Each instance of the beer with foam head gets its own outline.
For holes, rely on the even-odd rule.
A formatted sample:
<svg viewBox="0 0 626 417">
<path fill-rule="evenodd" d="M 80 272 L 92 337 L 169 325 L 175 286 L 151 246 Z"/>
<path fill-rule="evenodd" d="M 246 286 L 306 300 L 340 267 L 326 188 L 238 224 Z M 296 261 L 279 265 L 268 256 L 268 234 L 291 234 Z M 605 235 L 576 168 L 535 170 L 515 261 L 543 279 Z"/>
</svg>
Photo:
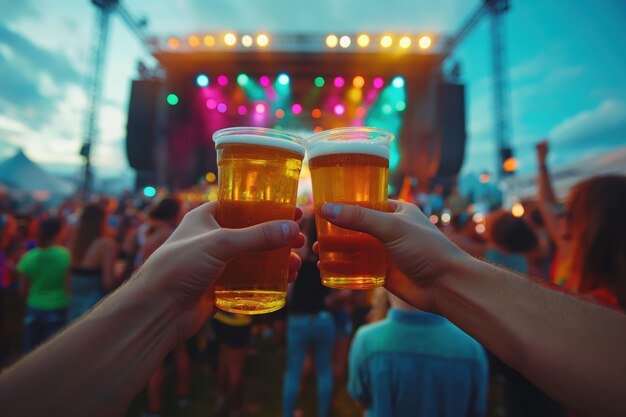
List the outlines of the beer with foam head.
<svg viewBox="0 0 626 417">
<path fill-rule="evenodd" d="M 304 155 L 304 140 L 298 136 L 272 129 L 256 128 L 231 128 L 217 131 L 213 137 L 216 145 L 219 175 L 218 203 L 216 218 L 222 228 L 243 228 L 271 220 L 294 219 L 299 175 Z M 243 254 L 228 262 L 215 284 L 215 306 L 226 311 L 248 314 L 267 313 L 281 308 L 285 303 L 289 265 L 290 245 L 281 249 Z"/>
<path fill-rule="evenodd" d="M 391 133 L 381 129 L 362 127 L 350 128 L 333 129 L 311 136 L 307 143 L 307 152 L 311 174 L 318 235 L 320 262 L 320 271 L 323 284 L 330 287 L 345 289 L 370 289 L 384 284 L 386 269 L 386 255 L 381 243 L 370 235 L 341 228 L 331 224 L 320 215 L 321 207 L 328 202 L 332 202 L 358 205 L 381 211 L 387 211 L 389 144 L 394 137 Z"/>
</svg>

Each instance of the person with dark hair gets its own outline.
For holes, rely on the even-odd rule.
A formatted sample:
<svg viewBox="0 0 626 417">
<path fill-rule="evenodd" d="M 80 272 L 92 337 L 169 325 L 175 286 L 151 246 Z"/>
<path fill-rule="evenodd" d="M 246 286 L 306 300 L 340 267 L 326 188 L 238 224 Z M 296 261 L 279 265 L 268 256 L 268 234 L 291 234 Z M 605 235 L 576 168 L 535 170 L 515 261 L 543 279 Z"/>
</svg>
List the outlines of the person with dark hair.
<svg viewBox="0 0 626 417">
<path fill-rule="evenodd" d="M 58 240 L 62 227 L 61 222 L 56 218 L 51 218 L 40 222 L 38 232 L 38 247 L 24 254 L 16 267 L 21 275 L 21 294 L 27 295 L 26 312 L 23 320 L 24 332 L 24 353 L 28 352 L 62 328 L 67 322 L 67 307 L 69 303 L 69 297 L 67 285 L 70 262 L 70 254 L 68 250 L 58 244 Z"/>
<path fill-rule="evenodd" d="M 71 321 L 82 315 L 104 297 L 106 293 L 114 287 L 115 283 L 114 265 L 118 250 L 116 243 L 112 238 L 108 237 L 106 228 L 107 216 L 104 208 L 99 204 L 88 204 L 83 210 L 70 246 L 72 258 L 71 269 L 71 299 L 69 309 L 69 320 Z"/>
<path fill-rule="evenodd" d="M 488 216 L 487 222 L 486 232 L 488 240 L 488 247 L 485 253 L 485 260 L 491 263 L 503 266 L 513 270 L 527 275 L 529 270 L 527 255 L 537 246 L 538 242 L 536 235 L 532 229 L 525 220 L 521 218 L 517 218 L 507 211 L 501 210 Z"/>
</svg>

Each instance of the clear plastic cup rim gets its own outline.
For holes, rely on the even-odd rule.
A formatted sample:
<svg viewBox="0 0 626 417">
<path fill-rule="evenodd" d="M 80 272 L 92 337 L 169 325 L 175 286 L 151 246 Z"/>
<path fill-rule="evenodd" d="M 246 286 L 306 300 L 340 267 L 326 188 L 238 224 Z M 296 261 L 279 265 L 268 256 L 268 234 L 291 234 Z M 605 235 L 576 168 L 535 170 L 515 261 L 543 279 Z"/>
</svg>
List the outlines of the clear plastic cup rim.
<svg viewBox="0 0 626 417">
<path fill-rule="evenodd" d="M 292 151 L 303 156 L 305 155 L 306 140 L 299 135 L 284 131 L 275 129 L 258 127 L 233 127 L 217 130 L 213 135 L 213 139 L 216 148 L 222 144 L 246 144 L 273 147 Z"/>
<path fill-rule="evenodd" d="M 372 127 L 345 127 L 326 130 L 313 135 L 307 138 L 306 143 L 307 156 L 309 160 L 318 156 L 331 154 L 348 153 L 359 153 L 368 154 L 384 158 L 389 159 L 389 146 L 394 137 L 392 133 L 383 129 Z"/>
</svg>

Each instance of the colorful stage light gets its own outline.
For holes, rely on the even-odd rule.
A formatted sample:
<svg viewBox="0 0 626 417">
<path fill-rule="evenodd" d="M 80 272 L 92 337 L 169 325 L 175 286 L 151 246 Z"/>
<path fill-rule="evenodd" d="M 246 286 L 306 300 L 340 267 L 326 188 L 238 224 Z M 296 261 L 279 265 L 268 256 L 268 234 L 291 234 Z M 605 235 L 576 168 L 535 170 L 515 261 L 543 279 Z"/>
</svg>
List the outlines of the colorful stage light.
<svg viewBox="0 0 626 417">
<path fill-rule="evenodd" d="M 249 35 L 244 35 L 241 41 L 243 46 L 247 48 L 251 47 L 252 46 L 254 42 L 252 37 Z"/>
<path fill-rule="evenodd" d="M 169 105 L 174 106 L 178 104 L 179 103 L 179 99 L 177 95 L 172 93 L 171 93 L 167 95 L 166 100 Z"/>
<path fill-rule="evenodd" d="M 383 114 L 388 115 L 390 115 L 393 111 L 393 109 L 391 105 L 389 104 L 384 104 L 381 109 Z"/>
<path fill-rule="evenodd" d="M 383 48 L 387 48 L 391 46 L 393 43 L 393 38 L 389 35 L 383 35 L 380 40 L 380 44 Z"/>
<path fill-rule="evenodd" d="M 322 131 L 323 131 L 323 130 L 322 126 L 318 126 L 320 125 L 313 127 L 313 131 L 314 133 L 318 133 Z"/>
<path fill-rule="evenodd" d="M 411 45 L 411 38 L 407 36 L 403 36 L 399 41 L 399 46 L 404 49 L 406 49 L 410 47 Z"/>
<path fill-rule="evenodd" d="M 301 113 L 303 109 L 302 110 L 302 105 L 298 103 L 294 103 L 291 108 L 292 113 L 296 115 L 297 115 Z"/>
<path fill-rule="evenodd" d="M 192 35 L 188 37 L 187 41 L 190 47 L 191 46 L 192 48 L 196 48 L 200 46 L 200 38 L 196 35 Z"/>
<path fill-rule="evenodd" d="M 217 111 L 221 113 L 225 113 L 227 110 L 227 105 L 224 103 L 219 103 L 217 106 Z"/>
<path fill-rule="evenodd" d="M 311 114 L 314 119 L 318 119 L 321 118 L 322 114 L 322 111 L 318 108 L 314 108 L 311 113 Z"/>
<path fill-rule="evenodd" d="M 360 102 L 362 100 L 363 94 L 362 90 L 358 88 L 354 87 L 348 91 L 347 96 L 351 102 L 356 103 Z"/>
<path fill-rule="evenodd" d="M 249 81 L 249 76 L 243 73 L 242 73 L 238 75 L 237 79 L 237 83 L 241 86 L 242 86 L 246 85 Z"/>
<path fill-rule="evenodd" d="M 204 45 L 208 47 L 212 47 L 215 46 L 215 38 L 211 35 L 206 35 L 204 38 Z"/>
<path fill-rule="evenodd" d="M 269 77 L 267 76 L 261 76 L 259 79 L 259 84 L 263 87 L 268 87 L 271 85 L 271 81 Z"/>
<path fill-rule="evenodd" d="M 180 41 L 179 39 L 174 37 L 170 37 L 167 42 L 168 47 L 172 49 L 178 49 L 180 46 Z"/>
<path fill-rule="evenodd" d="M 152 198 L 156 196 L 157 195 L 157 191 L 155 187 L 151 186 L 147 186 L 143 188 L 143 193 L 145 197 Z"/>
<path fill-rule="evenodd" d="M 237 38 L 235 34 L 233 33 L 226 33 L 224 36 L 224 43 L 229 46 L 234 46 L 237 42 Z"/>
<path fill-rule="evenodd" d="M 336 104 L 334 107 L 334 113 L 337 115 L 343 115 L 345 112 L 345 106 L 341 104 Z"/>
<path fill-rule="evenodd" d="M 406 102 L 404 101 L 398 101 L 397 103 L 396 101 L 395 107 L 396 111 L 401 112 L 405 110 L 406 108 Z"/>
<path fill-rule="evenodd" d="M 220 75 L 219 77 L 218 75 L 217 81 L 218 85 L 223 86 L 227 86 L 228 84 L 228 77 L 224 75 Z"/>
<path fill-rule="evenodd" d="M 503 170 L 508 173 L 511 173 L 515 171 L 518 167 L 518 162 L 516 158 L 514 157 L 508 157 L 503 163 Z"/>
<path fill-rule="evenodd" d="M 207 172 L 205 176 L 205 180 L 210 183 L 212 183 L 216 181 L 217 177 L 215 173 L 211 172 Z"/>
<path fill-rule="evenodd" d="M 265 104 L 261 103 L 259 103 L 255 105 L 255 112 L 259 114 L 263 114 L 266 112 L 266 108 Z"/>
<path fill-rule="evenodd" d="M 365 85 L 365 81 L 364 77 L 360 76 L 356 76 L 353 80 L 353 86 L 356 88 L 361 88 Z"/>
<path fill-rule="evenodd" d="M 334 86 L 338 88 L 340 88 L 344 86 L 345 85 L 345 81 L 343 77 L 342 77 L 339 76 L 334 79 Z"/>
<path fill-rule="evenodd" d="M 211 110 L 214 110 L 217 106 L 217 101 L 211 98 L 208 98 L 206 102 L 206 107 Z"/>
<path fill-rule="evenodd" d="M 418 41 L 418 44 L 421 49 L 428 49 L 432 44 L 432 40 L 430 36 L 426 35 L 422 36 L 421 36 Z"/>
<path fill-rule="evenodd" d="M 336 35 L 332 34 L 326 37 L 326 45 L 330 48 L 334 48 L 336 47 L 338 43 L 338 39 Z"/>
<path fill-rule="evenodd" d="M 400 88 L 404 87 L 405 83 L 404 78 L 400 76 L 396 76 L 392 81 L 392 85 L 396 88 Z"/>
<path fill-rule="evenodd" d="M 370 42 L 370 40 L 369 36 L 365 34 L 360 34 L 357 39 L 357 43 L 360 47 L 364 48 L 368 46 Z"/>
<path fill-rule="evenodd" d="M 358 106 L 355 111 L 355 115 L 359 118 L 361 118 L 365 117 L 366 113 L 366 109 L 362 106 Z"/>
<path fill-rule="evenodd" d="M 256 39 L 257 45 L 260 47 L 264 47 L 268 46 L 269 42 L 269 36 L 266 34 L 259 34 Z"/>
<path fill-rule="evenodd" d="M 248 111 L 247 107 L 243 105 L 239 105 L 241 106 L 238 106 L 238 113 L 243 116 L 244 115 L 246 115 Z"/>
<path fill-rule="evenodd" d="M 315 78 L 314 83 L 316 87 L 320 88 L 324 86 L 325 84 L 325 80 L 323 77 L 319 76 Z"/>
<path fill-rule="evenodd" d="M 196 84 L 200 87 L 207 87 L 209 84 L 209 77 L 204 74 L 199 74 L 196 79 Z"/>
<path fill-rule="evenodd" d="M 280 74 L 277 78 L 277 82 L 281 85 L 285 86 L 289 84 L 290 82 L 290 78 L 288 75 L 283 73 L 284 74 Z"/>
<path fill-rule="evenodd" d="M 275 115 L 277 119 L 283 119 L 285 115 L 285 113 L 283 109 L 278 109 L 275 111 Z"/>
<path fill-rule="evenodd" d="M 351 43 L 351 39 L 349 36 L 345 35 L 341 37 L 339 41 L 339 45 L 344 49 L 349 47 Z"/>
<path fill-rule="evenodd" d="M 511 212 L 514 217 L 519 218 L 523 217 L 525 212 L 524 206 L 521 203 L 517 203 L 512 206 Z"/>
<path fill-rule="evenodd" d="M 373 80 L 372 84 L 374 88 L 379 89 L 383 87 L 384 85 L 384 81 L 381 77 L 377 77 Z"/>
</svg>

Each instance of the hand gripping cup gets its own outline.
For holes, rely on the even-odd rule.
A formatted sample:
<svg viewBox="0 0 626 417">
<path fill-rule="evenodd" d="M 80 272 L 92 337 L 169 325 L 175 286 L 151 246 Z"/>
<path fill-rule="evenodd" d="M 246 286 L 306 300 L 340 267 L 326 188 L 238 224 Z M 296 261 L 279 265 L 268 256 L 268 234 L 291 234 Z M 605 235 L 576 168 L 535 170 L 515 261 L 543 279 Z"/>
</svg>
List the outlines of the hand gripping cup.
<svg viewBox="0 0 626 417">
<path fill-rule="evenodd" d="M 299 175 L 305 151 L 304 138 L 278 130 L 250 127 L 224 129 L 214 133 L 213 138 L 216 146 L 219 176 L 218 204 L 216 218 L 221 227 L 228 228 L 242 228 L 268 221 L 282 219 L 294 220 Z M 215 306 L 226 311 L 247 314 L 260 314 L 280 309 L 285 303 L 288 278 L 289 257 L 291 249 L 288 245 L 279 249 L 245 254 L 230 260 L 215 283 Z"/>
<path fill-rule="evenodd" d="M 322 206 L 328 202 L 353 204 L 382 211 L 387 211 L 389 145 L 393 138 L 391 133 L 381 129 L 366 127 L 329 129 L 312 136 L 307 140 L 307 152 L 312 182 L 319 244 L 320 270 L 323 284 L 329 287 L 345 289 L 370 289 L 384 284 L 386 271 L 386 255 L 384 249 L 378 240 L 369 235 L 344 229 L 331 224 L 320 215 Z"/>
</svg>

